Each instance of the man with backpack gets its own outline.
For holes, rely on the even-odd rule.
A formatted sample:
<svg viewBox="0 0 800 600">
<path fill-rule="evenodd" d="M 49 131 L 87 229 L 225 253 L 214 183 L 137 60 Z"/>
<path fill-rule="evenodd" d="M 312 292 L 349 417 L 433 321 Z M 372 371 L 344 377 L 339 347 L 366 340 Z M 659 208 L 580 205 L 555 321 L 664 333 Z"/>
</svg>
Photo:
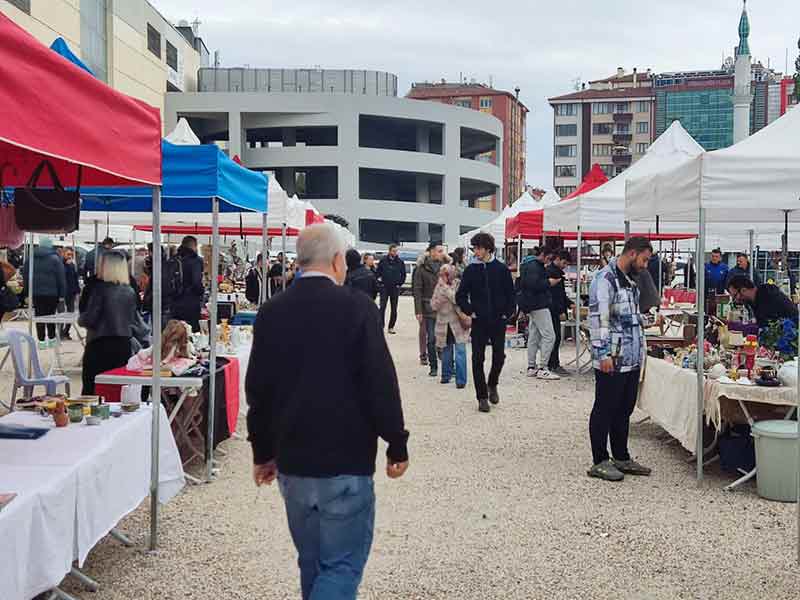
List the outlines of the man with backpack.
<svg viewBox="0 0 800 600">
<path fill-rule="evenodd" d="M 162 272 L 161 277 L 161 299 L 162 327 L 166 327 L 173 314 L 173 303 L 180 294 L 183 287 L 183 275 L 182 264 L 176 257 L 168 258 L 166 249 L 162 246 L 161 255 Z M 152 314 L 153 296 L 152 257 L 153 248 L 152 243 L 147 245 L 149 253 L 145 261 L 145 270 L 148 280 L 143 302 L 145 312 Z"/>
<path fill-rule="evenodd" d="M 203 260 L 197 255 L 197 239 L 192 236 L 185 236 L 175 258 L 168 261 L 168 265 L 174 260 L 180 265 L 181 273 L 181 285 L 172 304 L 172 317 L 186 322 L 191 325 L 194 332 L 200 332 L 199 322 L 205 293 L 203 282 Z"/>
<path fill-rule="evenodd" d="M 559 376 L 549 370 L 548 364 L 556 339 L 550 309 L 552 298 L 550 289 L 558 284 L 560 280 L 548 275 L 545 265 L 549 254 L 544 248 L 535 248 L 533 254 L 522 261 L 518 282 L 517 303 L 520 310 L 529 315 L 528 360 L 527 376 L 545 380 L 559 380 Z"/>
</svg>

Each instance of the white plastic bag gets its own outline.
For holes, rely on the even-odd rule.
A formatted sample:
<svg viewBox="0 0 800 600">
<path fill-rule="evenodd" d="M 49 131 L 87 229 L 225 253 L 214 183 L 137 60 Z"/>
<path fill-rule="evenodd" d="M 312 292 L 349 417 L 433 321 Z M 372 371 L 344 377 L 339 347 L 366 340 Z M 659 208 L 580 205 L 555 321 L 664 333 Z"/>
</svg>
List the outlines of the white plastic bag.
<svg viewBox="0 0 800 600">
<path fill-rule="evenodd" d="M 138 385 L 124 385 L 121 389 L 121 404 L 141 404 L 141 398 L 142 386 L 137 384 Z"/>
<path fill-rule="evenodd" d="M 781 385 L 793 388 L 796 388 L 797 384 L 797 374 L 798 370 L 797 357 L 794 360 L 786 362 L 782 365 L 778 371 L 778 378 L 781 384 Z"/>
</svg>

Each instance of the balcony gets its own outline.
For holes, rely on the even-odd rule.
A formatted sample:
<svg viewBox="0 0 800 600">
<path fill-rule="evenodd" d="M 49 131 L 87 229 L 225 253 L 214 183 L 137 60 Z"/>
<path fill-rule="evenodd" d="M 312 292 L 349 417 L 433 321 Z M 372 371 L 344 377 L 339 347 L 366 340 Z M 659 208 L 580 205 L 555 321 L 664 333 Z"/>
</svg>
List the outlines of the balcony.
<svg viewBox="0 0 800 600">
<path fill-rule="evenodd" d="M 632 139 L 632 133 L 614 133 L 612 139 L 614 144 L 627 145 L 631 143 Z"/>
<path fill-rule="evenodd" d="M 621 113 L 613 113 L 613 120 L 615 123 L 624 122 L 632 122 L 633 118 L 633 114 L 629 112 Z"/>
<path fill-rule="evenodd" d="M 614 165 L 630 165 L 632 161 L 632 156 L 629 150 L 615 152 L 612 156 L 612 161 Z"/>
</svg>

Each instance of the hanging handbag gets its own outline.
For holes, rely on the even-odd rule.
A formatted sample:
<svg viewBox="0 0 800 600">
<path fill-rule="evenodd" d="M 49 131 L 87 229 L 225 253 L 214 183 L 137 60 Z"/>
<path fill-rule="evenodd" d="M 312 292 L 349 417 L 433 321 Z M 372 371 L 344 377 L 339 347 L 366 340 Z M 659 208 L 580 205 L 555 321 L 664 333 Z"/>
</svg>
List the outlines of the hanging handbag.
<svg viewBox="0 0 800 600">
<path fill-rule="evenodd" d="M 82 166 L 78 167 L 77 185 L 75 191 L 68 191 L 64 189 L 50 161 L 44 159 L 35 169 L 25 187 L 15 189 L 15 214 L 17 226 L 24 231 L 53 234 L 66 234 L 77 230 L 79 225 L 80 205 L 80 189 Z M 47 167 L 53 186 L 52 188 L 36 188 L 42 170 Z"/>
<path fill-rule="evenodd" d="M 6 162 L 0 168 L 0 245 L 8 248 L 15 249 L 21 246 L 24 241 L 24 232 L 20 230 L 16 223 L 15 210 L 11 199 L 5 190 L 3 182 L 3 173 L 7 167 L 11 167 L 10 163 Z"/>
<path fill-rule="evenodd" d="M 0 309 L 3 313 L 10 312 L 17 309 L 20 306 L 19 297 L 15 294 L 7 287 L 5 274 L 3 272 L 0 268 Z"/>
</svg>

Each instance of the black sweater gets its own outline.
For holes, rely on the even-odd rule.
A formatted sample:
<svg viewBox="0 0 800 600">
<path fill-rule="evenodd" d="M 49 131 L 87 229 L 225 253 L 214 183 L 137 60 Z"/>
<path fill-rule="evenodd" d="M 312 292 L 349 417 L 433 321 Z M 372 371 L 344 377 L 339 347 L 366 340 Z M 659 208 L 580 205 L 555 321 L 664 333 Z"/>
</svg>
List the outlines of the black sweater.
<svg viewBox="0 0 800 600">
<path fill-rule="evenodd" d="M 328 477 L 340 475 L 372 475 L 375 470 L 378 436 L 388 442 L 387 457 L 396 462 L 407 460 L 407 441 L 396 371 L 383 335 L 379 311 L 367 295 L 349 287 L 339 287 L 325 277 L 302 277 L 291 288 L 262 305 L 254 326 L 254 340 L 246 378 L 246 394 L 249 407 L 247 425 L 256 465 L 275 459 L 280 473 L 311 477 Z"/>
<path fill-rule="evenodd" d="M 372 271 L 363 265 L 359 265 L 353 269 L 348 269 L 345 285 L 361 291 L 369 296 L 373 301 L 377 297 L 378 287 L 376 278 Z"/>
<path fill-rule="evenodd" d="M 511 274 L 506 265 L 494 259 L 486 264 L 482 262 L 470 264 L 463 273 L 462 280 L 456 295 L 456 302 L 463 312 L 468 315 L 475 315 L 478 320 L 487 323 L 497 323 L 503 321 L 512 315 L 515 309 L 514 286 Z"/>
<path fill-rule="evenodd" d="M 791 299 L 784 294 L 777 286 L 769 284 L 763 284 L 758 286 L 754 304 L 754 313 L 759 327 L 766 327 L 770 321 L 787 318 L 793 319 L 796 325 L 798 318 L 798 311 L 797 306 L 792 303 Z"/>
</svg>

